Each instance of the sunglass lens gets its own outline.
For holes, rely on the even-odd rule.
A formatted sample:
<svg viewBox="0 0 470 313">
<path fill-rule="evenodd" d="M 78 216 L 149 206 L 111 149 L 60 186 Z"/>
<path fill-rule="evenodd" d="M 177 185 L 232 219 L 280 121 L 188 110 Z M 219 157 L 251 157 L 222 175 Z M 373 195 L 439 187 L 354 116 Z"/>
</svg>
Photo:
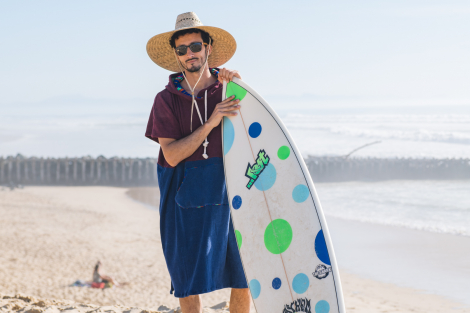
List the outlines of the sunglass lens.
<svg viewBox="0 0 470 313">
<path fill-rule="evenodd" d="M 187 46 L 183 45 L 176 47 L 176 52 L 179 56 L 183 56 L 186 55 L 187 51 L 188 46 L 189 47 L 192 52 L 195 53 L 200 52 L 202 49 L 202 43 L 192 43 L 191 45 Z"/>
<path fill-rule="evenodd" d="M 202 43 L 193 43 L 188 47 L 190 48 L 192 52 L 196 53 L 201 51 L 202 47 Z"/>
<path fill-rule="evenodd" d="M 187 46 L 180 46 L 176 48 L 176 53 L 180 56 L 184 56 L 187 52 Z"/>
</svg>

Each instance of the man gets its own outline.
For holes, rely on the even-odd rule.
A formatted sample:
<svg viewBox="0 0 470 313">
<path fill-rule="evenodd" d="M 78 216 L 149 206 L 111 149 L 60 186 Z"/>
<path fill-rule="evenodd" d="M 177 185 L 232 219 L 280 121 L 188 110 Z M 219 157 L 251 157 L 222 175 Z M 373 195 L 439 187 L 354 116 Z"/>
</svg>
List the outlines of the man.
<svg viewBox="0 0 470 313">
<path fill-rule="evenodd" d="M 222 80 L 230 81 L 234 76 L 241 78 L 237 71 L 217 68 L 232 57 L 236 48 L 235 40 L 229 33 L 219 28 L 202 25 L 194 12 L 178 15 L 175 30 L 155 36 L 148 41 L 147 50 L 150 57 L 156 64 L 171 71 L 180 73 L 170 75 L 169 84 L 156 97 L 150 116 L 145 136 L 159 143 L 158 176 L 161 197 L 160 204 L 160 227 L 163 249 L 175 296 L 180 298 L 182 313 L 202 313 L 200 294 L 224 288 L 232 288 L 230 302 L 230 313 L 249 313 L 251 300 L 238 250 L 230 215 L 225 183 L 222 154 L 221 121 L 223 117 L 237 115 L 238 100 L 233 97 L 222 101 Z"/>
</svg>

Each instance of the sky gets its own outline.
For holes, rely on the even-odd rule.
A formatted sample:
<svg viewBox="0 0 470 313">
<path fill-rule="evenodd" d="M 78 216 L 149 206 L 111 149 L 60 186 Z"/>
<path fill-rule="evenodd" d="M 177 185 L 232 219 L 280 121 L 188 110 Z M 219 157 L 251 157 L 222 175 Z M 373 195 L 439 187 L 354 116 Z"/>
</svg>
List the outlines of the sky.
<svg viewBox="0 0 470 313">
<path fill-rule="evenodd" d="M 76 1 L 50 0 L 34 1 L 0 1 L 0 140 L 11 137 L 12 128 L 6 125 L 21 117 L 45 117 L 33 122 L 38 124 L 74 117 L 114 114 L 114 118 L 148 116 L 155 96 L 166 85 L 170 72 L 159 67 L 151 61 L 146 52 L 146 43 L 153 36 L 173 29 L 178 14 L 194 10 L 205 25 L 220 27 L 231 33 L 237 41 L 237 52 L 224 67 L 239 70 L 244 80 L 261 94 L 278 112 L 303 111 L 335 113 L 354 112 L 358 113 L 407 112 L 437 112 L 470 113 L 470 2 L 451 0 L 434 1 L 408 0 L 382 1 L 373 0 L 339 1 L 176 1 Z"/>
<path fill-rule="evenodd" d="M 100 99 L 151 99 L 166 84 L 169 72 L 156 66 L 145 53 L 146 42 L 154 35 L 174 29 L 175 17 L 180 13 L 194 10 L 205 25 L 217 26 L 230 32 L 237 39 L 238 47 L 235 55 L 226 67 L 239 70 L 245 80 L 262 94 L 270 97 L 298 95 L 317 97 L 351 99 L 364 98 L 401 100 L 410 99 L 441 101 L 455 104 L 470 103 L 470 1 L 420 1 L 414 0 L 392 1 L 239 1 L 235 4 L 221 1 L 182 1 L 174 2 L 152 1 L 20 1 L 2 1 L 0 5 L 0 84 L 2 105 L 22 102 L 37 103 L 51 99 L 81 98 Z"/>
</svg>

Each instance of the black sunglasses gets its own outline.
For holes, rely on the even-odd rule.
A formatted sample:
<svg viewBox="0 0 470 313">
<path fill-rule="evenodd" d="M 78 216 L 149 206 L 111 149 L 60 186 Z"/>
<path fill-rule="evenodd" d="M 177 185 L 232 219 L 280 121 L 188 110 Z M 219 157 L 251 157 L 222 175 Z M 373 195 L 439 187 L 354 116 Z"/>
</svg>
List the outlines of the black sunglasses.
<svg viewBox="0 0 470 313">
<path fill-rule="evenodd" d="M 202 50 L 202 46 L 208 44 L 199 42 L 193 42 L 195 43 L 191 43 L 189 46 L 183 45 L 181 45 L 175 48 L 177 55 L 182 56 L 186 55 L 187 53 L 187 48 L 189 47 L 192 52 L 195 53 L 199 52 Z"/>
</svg>

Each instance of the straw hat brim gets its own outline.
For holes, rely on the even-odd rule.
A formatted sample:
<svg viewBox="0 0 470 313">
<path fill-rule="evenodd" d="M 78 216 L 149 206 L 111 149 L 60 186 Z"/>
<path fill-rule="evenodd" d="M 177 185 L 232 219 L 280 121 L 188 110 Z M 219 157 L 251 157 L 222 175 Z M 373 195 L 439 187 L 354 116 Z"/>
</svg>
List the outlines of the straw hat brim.
<svg viewBox="0 0 470 313">
<path fill-rule="evenodd" d="M 150 58 L 159 66 L 173 72 L 180 72 L 181 70 L 177 63 L 173 49 L 169 43 L 171 36 L 176 32 L 185 29 L 197 28 L 206 31 L 213 38 L 212 51 L 208 58 L 208 64 L 211 68 L 220 66 L 226 63 L 234 54 L 236 50 L 236 42 L 233 36 L 225 30 L 216 27 L 208 26 L 192 26 L 182 28 L 154 36 L 147 42 L 147 52 Z"/>
</svg>

